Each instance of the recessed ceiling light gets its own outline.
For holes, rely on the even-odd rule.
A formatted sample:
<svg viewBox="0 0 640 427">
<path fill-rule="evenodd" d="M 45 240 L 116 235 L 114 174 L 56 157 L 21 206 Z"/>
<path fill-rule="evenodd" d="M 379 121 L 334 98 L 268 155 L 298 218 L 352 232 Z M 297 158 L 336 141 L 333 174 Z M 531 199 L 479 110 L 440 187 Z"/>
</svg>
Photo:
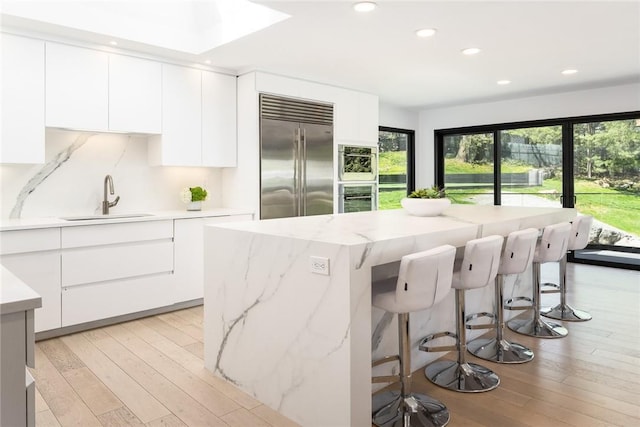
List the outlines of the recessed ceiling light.
<svg viewBox="0 0 640 427">
<path fill-rule="evenodd" d="M 511 83 L 511 81 L 509 80 L 498 80 L 497 83 L 499 85 L 507 85 Z"/>
<path fill-rule="evenodd" d="M 378 5 L 374 2 L 366 1 L 368 2 L 363 2 L 355 3 L 353 6 L 354 10 L 358 12 L 369 12 L 374 10 L 377 6 Z"/>
<path fill-rule="evenodd" d="M 576 74 L 578 71 L 575 69 L 565 69 L 567 70 L 563 70 L 562 73 L 564 75 L 569 75 Z"/>
<path fill-rule="evenodd" d="M 210 60 L 205 60 L 204 63 L 208 65 L 209 63 L 210 65 L 212 61 Z"/>
<path fill-rule="evenodd" d="M 481 49 L 473 47 L 469 48 L 466 48 L 461 51 L 464 55 L 474 55 L 479 53 L 480 51 L 481 53 Z"/>
<path fill-rule="evenodd" d="M 117 46 L 118 45 L 117 41 L 110 41 L 109 44 L 113 46 Z"/>
<path fill-rule="evenodd" d="M 424 28 L 426 29 L 421 29 L 416 31 L 416 36 L 425 38 L 434 36 L 436 34 L 437 30 L 433 28 Z"/>
</svg>

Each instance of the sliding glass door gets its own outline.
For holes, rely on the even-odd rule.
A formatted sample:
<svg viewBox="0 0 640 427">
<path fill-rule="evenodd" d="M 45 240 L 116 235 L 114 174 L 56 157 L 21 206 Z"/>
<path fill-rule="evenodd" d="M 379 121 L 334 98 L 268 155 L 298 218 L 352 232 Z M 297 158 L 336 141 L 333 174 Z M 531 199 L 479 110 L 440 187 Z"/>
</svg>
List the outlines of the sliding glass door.
<svg viewBox="0 0 640 427">
<path fill-rule="evenodd" d="M 378 210 L 400 209 L 400 200 L 410 192 L 414 190 L 414 146 L 415 132 L 411 130 L 385 127 L 380 127 L 378 146 L 379 150 L 378 169 L 379 174 L 378 201 Z"/>
<path fill-rule="evenodd" d="M 448 194 L 454 203 L 459 203 L 576 208 L 579 213 L 594 216 L 594 221 L 588 247 L 570 256 L 571 260 L 640 270 L 640 112 L 626 113 L 469 127 L 436 131 L 436 185 L 445 186 Z"/>
</svg>

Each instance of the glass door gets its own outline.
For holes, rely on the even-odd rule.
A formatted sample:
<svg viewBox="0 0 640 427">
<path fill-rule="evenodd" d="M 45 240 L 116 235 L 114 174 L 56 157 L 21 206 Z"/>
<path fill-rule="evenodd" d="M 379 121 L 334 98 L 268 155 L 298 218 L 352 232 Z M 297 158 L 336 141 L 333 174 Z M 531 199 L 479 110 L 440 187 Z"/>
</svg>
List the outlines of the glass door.
<svg viewBox="0 0 640 427">
<path fill-rule="evenodd" d="M 444 168 L 444 186 L 446 190 L 447 197 L 451 199 L 453 203 L 468 204 L 494 205 L 494 183 L 495 179 L 494 156 L 494 140 L 493 133 L 474 133 L 471 134 L 446 135 L 443 140 Z"/>
<path fill-rule="evenodd" d="M 636 119 L 577 123 L 573 127 L 573 155 L 575 206 L 580 213 L 591 215 L 594 219 L 588 249 L 573 255 L 578 259 L 603 260 L 622 257 L 621 262 L 640 264 L 638 253 L 640 253 L 640 116 Z"/>
<path fill-rule="evenodd" d="M 378 210 L 402 208 L 399 201 L 414 189 L 414 174 L 413 170 L 414 164 L 413 150 L 415 134 L 413 130 L 379 127 L 378 157 Z"/>
<path fill-rule="evenodd" d="M 505 130 L 499 132 L 501 158 L 500 167 L 500 204 L 505 206 L 562 207 L 563 181 L 562 126 L 547 126 Z"/>
</svg>

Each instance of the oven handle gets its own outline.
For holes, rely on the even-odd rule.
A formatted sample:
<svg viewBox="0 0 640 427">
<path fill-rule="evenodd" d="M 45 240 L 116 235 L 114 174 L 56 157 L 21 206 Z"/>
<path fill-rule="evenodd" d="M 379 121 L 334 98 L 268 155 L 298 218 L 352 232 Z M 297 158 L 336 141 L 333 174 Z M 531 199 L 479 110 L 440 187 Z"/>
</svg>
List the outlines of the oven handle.
<svg viewBox="0 0 640 427">
<path fill-rule="evenodd" d="M 345 201 L 350 200 L 372 200 L 372 197 L 374 196 L 352 196 L 346 195 L 342 197 Z"/>
</svg>

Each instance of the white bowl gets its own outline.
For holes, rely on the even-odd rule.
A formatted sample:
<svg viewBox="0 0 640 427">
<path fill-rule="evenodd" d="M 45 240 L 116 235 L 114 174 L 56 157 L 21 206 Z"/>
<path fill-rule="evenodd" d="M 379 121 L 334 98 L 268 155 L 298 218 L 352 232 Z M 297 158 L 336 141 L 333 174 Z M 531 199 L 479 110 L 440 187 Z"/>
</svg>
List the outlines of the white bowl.
<svg viewBox="0 0 640 427">
<path fill-rule="evenodd" d="M 431 199 L 411 198 L 403 198 L 401 201 L 401 206 L 410 214 L 416 216 L 439 216 L 444 210 L 450 206 L 451 202 L 448 198 Z"/>
</svg>

